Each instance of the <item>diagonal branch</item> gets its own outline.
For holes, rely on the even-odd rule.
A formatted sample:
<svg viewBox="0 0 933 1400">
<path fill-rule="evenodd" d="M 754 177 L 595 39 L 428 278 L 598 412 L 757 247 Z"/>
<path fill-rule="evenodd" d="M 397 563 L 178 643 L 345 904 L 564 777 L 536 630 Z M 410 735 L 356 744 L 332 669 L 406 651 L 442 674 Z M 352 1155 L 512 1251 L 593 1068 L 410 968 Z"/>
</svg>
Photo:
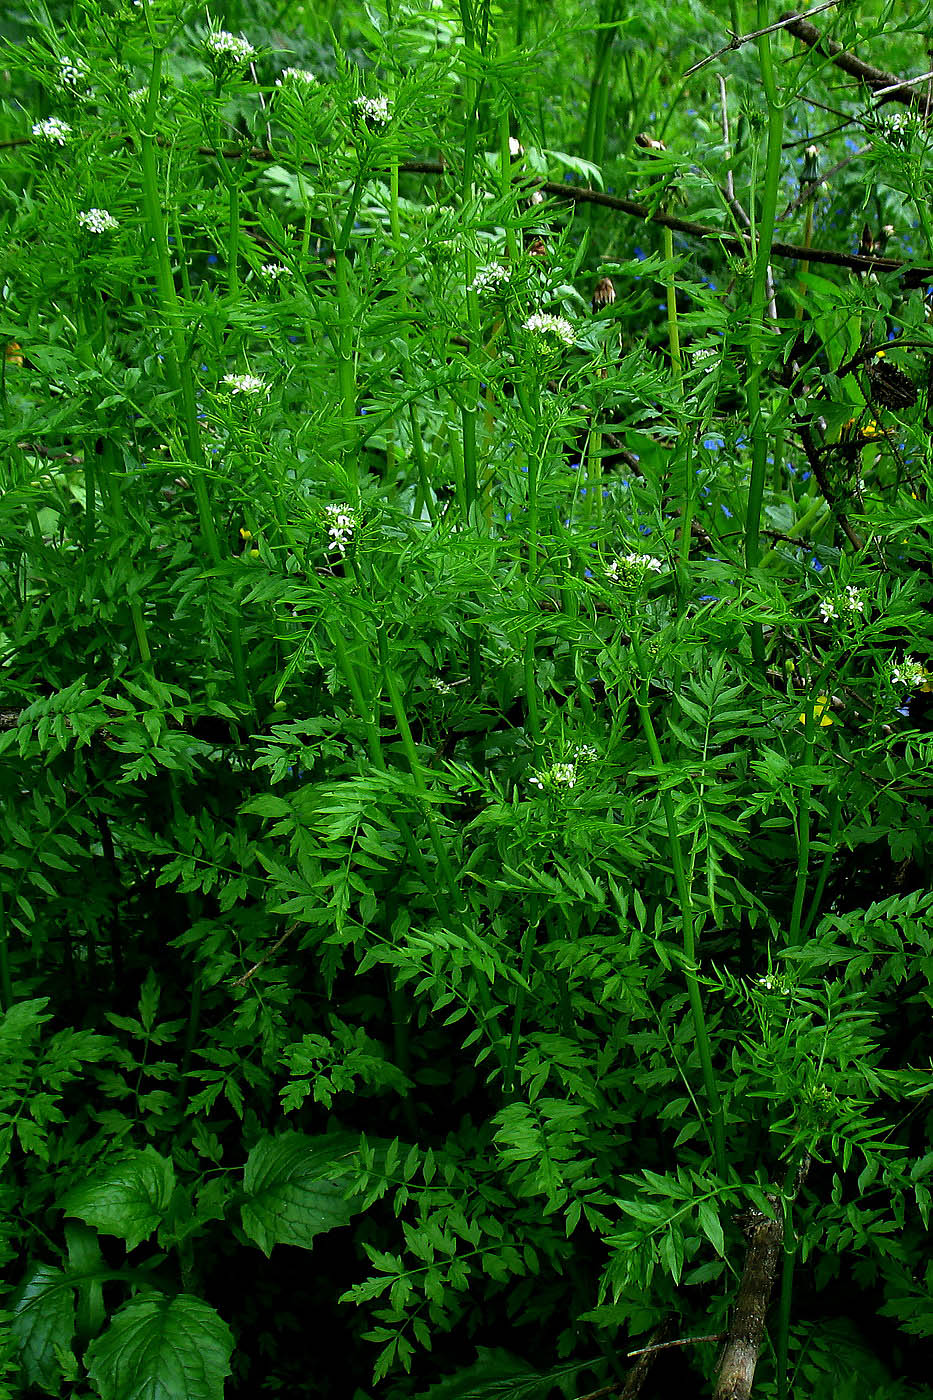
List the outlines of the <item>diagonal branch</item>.
<svg viewBox="0 0 933 1400">
<path fill-rule="evenodd" d="M 826 0 L 824 3 L 802 14 L 785 16 L 768 26 L 740 36 L 731 33 L 730 42 L 695 64 L 682 75 L 685 79 L 722 55 L 736 50 L 743 45 L 771 33 L 788 27 L 793 20 L 806 18 L 824 11 L 838 4 L 841 0 Z"/>
<path fill-rule="evenodd" d="M 837 41 L 824 38 L 820 31 L 805 19 L 791 13 L 783 17 L 787 31 L 815 50 L 829 57 L 834 65 L 867 85 L 873 92 L 882 93 L 889 100 L 919 107 L 925 115 L 930 115 L 930 105 L 926 97 L 912 90 L 909 84 L 896 75 L 871 65 L 843 48 Z"/>
</svg>

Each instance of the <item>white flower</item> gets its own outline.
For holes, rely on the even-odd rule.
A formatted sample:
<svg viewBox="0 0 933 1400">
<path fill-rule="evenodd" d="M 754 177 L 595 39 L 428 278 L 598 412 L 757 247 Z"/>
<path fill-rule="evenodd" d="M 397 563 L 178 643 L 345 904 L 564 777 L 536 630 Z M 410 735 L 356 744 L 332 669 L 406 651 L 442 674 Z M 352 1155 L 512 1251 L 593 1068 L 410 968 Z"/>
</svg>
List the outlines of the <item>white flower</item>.
<svg viewBox="0 0 933 1400">
<path fill-rule="evenodd" d="M 59 61 L 59 76 L 56 84 L 60 90 L 67 91 L 76 96 L 85 97 L 90 93 L 87 84 L 89 69 L 87 63 L 79 58 L 62 57 Z"/>
<path fill-rule="evenodd" d="M 838 618 L 839 614 L 835 602 L 831 599 L 824 599 L 819 603 L 819 608 L 823 621 L 825 622 Z"/>
<path fill-rule="evenodd" d="M 504 284 L 509 282 L 512 270 L 497 262 L 492 262 L 482 268 L 478 269 L 470 286 L 470 290 L 479 293 L 494 291 Z"/>
<path fill-rule="evenodd" d="M 261 275 L 267 280 L 274 283 L 287 274 L 287 270 L 282 264 L 274 263 L 263 264 L 260 270 Z"/>
<path fill-rule="evenodd" d="M 303 87 L 308 88 L 316 86 L 318 81 L 315 75 L 309 71 L 294 67 L 289 67 L 283 70 L 275 85 L 281 87 L 293 85 L 299 88 Z"/>
<path fill-rule="evenodd" d="M 431 686 L 440 696 L 446 696 L 453 693 L 453 688 L 449 683 L 438 677 L 432 677 L 430 681 Z"/>
<path fill-rule="evenodd" d="M 136 106 L 142 106 L 148 99 L 148 88 L 143 87 L 130 90 L 128 94 L 128 99 L 130 103 Z"/>
<path fill-rule="evenodd" d="M 575 786 L 577 779 L 577 769 L 574 763 L 555 762 L 547 770 L 535 771 L 529 778 L 529 785 L 539 790 L 547 788 L 552 790 L 571 789 Z"/>
<path fill-rule="evenodd" d="M 584 762 L 582 763 L 592 762 L 596 760 L 598 756 L 598 751 L 593 745 L 587 744 L 577 744 L 573 746 L 572 753 L 573 758 L 576 763 Z"/>
<path fill-rule="evenodd" d="M 255 55 L 255 48 L 246 40 L 227 31 L 219 30 L 210 34 L 205 41 L 204 48 L 209 58 L 219 62 L 223 61 L 242 66 Z"/>
<path fill-rule="evenodd" d="M 847 585 L 845 591 L 846 596 L 844 601 L 844 605 L 847 611 L 852 612 L 864 613 L 865 590 L 851 585 Z"/>
<path fill-rule="evenodd" d="M 93 208 L 78 213 L 78 225 L 88 232 L 97 235 L 113 231 L 118 227 L 118 222 L 108 211 L 97 208 Z"/>
<path fill-rule="evenodd" d="M 618 559 L 611 560 L 605 567 L 606 578 L 611 583 L 635 583 L 650 572 L 660 574 L 664 568 L 664 562 L 653 556 L 630 552 Z"/>
<path fill-rule="evenodd" d="M 352 539 L 357 523 L 356 513 L 352 507 L 344 502 L 339 504 L 329 504 L 324 507 L 324 513 L 327 519 L 328 536 L 330 548 L 335 549 L 342 553 L 346 553 L 346 547 Z"/>
<path fill-rule="evenodd" d="M 623 561 L 631 566 L 658 573 L 662 573 L 664 565 L 663 561 L 653 556 L 639 554 L 635 552 L 631 552 L 623 556 Z"/>
<path fill-rule="evenodd" d="M 716 368 L 716 363 L 705 364 L 704 362 L 710 360 L 718 360 L 718 350 L 714 347 L 705 347 L 695 351 L 692 356 L 694 367 L 702 366 L 704 374 L 711 374 Z"/>
<path fill-rule="evenodd" d="M 551 349 L 555 340 L 566 348 L 575 344 L 576 337 L 573 327 L 569 321 L 561 316 L 544 313 L 534 313 L 524 322 L 523 329 L 535 338 L 542 349 Z"/>
<path fill-rule="evenodd" d="M 928 673 L 923 665 L 908 655 L 899 666 L 893 668 L 891 674 L 892 684 L 910 687 L 933 684 L 933 674 Z"/>
<path fill-rule="evenodd" d="M 34 124 L 32 128 L 32 135 L 38 139 L 45 141 L 51 146 L 56 144 L 63 148 L 72 130 L 70 125 L 56 117 L 50 117 Z"/>
<path fill-rule="evenodd" d="M 908 138 L 912 131 L 917 130 L 919 125 L 917 116 L 911 112 L 898 112 L 881 118 L 881 129 L 883 136 L 890 140 L 894 139 L 901 140 Z"/>
<path fill-rule="evenodd" d="M 511 157 L 514 158 L 524 154 L 524 150 L 520 142 L 514 137 L 509 137 L 509 152 Z"/>
<path fill-rule="evenodd" d="M 778 976 L 769 974 L 757 977 L 757 984 L 767 991 L 777 991 L 783 995 L 789 994 L 790 989 L 785 979 Z"/>
<path fill-rule="evenodd" d="M 231 395 L 241 394 L 250 395 L 256 395 L 260 393 L 269 393 L 269 388 L 262 378 L 249 374 L 235 374 L 231 373 L 223 376 L 222 382 L 229 387 Z"/>
<path fill-rule="evenodd" d="M 355 99 L 353 104 L 359 117 L 371 126 L 384 126 L 390 121 L 390 106 L 387 98 L 383 96 L 373 98 L 362 96 Z"/>
</svg>

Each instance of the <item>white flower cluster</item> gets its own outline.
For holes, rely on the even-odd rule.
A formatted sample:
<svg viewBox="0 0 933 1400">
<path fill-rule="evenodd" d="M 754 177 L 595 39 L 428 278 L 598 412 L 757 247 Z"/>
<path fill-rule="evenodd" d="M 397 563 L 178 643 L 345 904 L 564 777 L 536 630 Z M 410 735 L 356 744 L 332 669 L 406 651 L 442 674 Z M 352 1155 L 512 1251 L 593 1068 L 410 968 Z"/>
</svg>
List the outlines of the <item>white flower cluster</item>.
<svg viewBox="0 0 933 1400">
<path fill-rule="evenodd" d="M 536 340 L 542 349 L 547 350 L 552 349 L 554 341 L 565 347 L 573 346 L 577 338 L 572 325 L 566 318 L 548 313 L 534 313 L 524 322 L 523 329 Z"/>
<path fill-rule="evenodd" d="M 575 744 L 572 750 L 572 757 L 576 763 L 586 763 L 595 761 L 598 756 L 598 752 L 595 746 L 588 744 Z"/>
<path fill-rule="evenodd" d="M 324 512 L 327 519 L 327 527 L 330 547 L 344 553 L 353 536 L 357 523 L 356 513 L 352 507 L 344 502 L 339 504 L 329 504 L 324 507 Z"/>
<path fill-rule="evenodd" d="M 907 687 L 933 685 L 933 673 L 927 671 L 921 663 L 908 656 L 897 666 L 892 669 L 891 680 L 893 685 L 903 685 Z"/>
<path fill-rule="evenodd" d="M 784 979 L 772 974 L 758 976 L 757 981 L 758 985 L 767 991 L 777 991 L 783 995 L 787 995 L 791 989 Z"/>
<path fill-rule="evenodd" d="M 903 139 L 909 137 L 910 133 L 919 127 L 918 117 L 912 112 L 898 112 L 881 117 L 881 127 L 883 135 L 888 139 L 895 138 Z"/>
<path fill-rule="evenodd" d="M 658 557 L 631 552 L 618 559 L 613 559 L 606 565 L 605 572 L 607 580 L 611 583 L 636 582 L 638 578 L 652 572 L 660 575 L 664 568 L 664 562 Z"/>
<path fill-rule="evenodd" d="M 118 221 L 106 210 L 94 208 L 78 213 L 77 219 L 79 226 L 88 232 L 97 235 L 114 231 L 118 226 Z"/>
<path fill-rule="evenodd" d="M 50 117 L 34 124 L 32 128 L 32 135 L 36 138 L 46 142 L 49 146 L 57 145 L 63 148 L 72 130 L 69 124 L 56 117 Z"/>
<path fill-rule="evenodd" d="M 316 86 L 318 81 L 315 75 L 310 71 L 294 67 L 289 67 L 284 69 L 275 84 L 278 88 L 293 85 L 298 88 L 304 87 L 309 88 Z"/>
<path fill-rule="evenodd" d="M 251 396 L 261 393 L 269 394 L 269 388 L 261 377 L 245 373 L 241 374 L 230 373 L 223 376 L 222 382 L 229 387 L 230 395 L 243 394 Z"/>
<path fill-rule="evenodd" d="M 440 696 L 447 696 L 453 693 L 453 688 L 449 683 L 438 677 L 432 677 L 430 681 L 431 686 Z"/>
<path fill-rule="evenodd" d="M 64 57 L 59 60 L 59 71 L 57 85 L 60 90 L 66 91 L 78 96 L 86 96 L 89 90 L 87 86 L 87 79 L 89 75 L 89 69 L 87 64 L 83 59 Z"/>
<path fill-rule="evenodd" d="M 495 261 L 477 270 L 469 289 L 479 294 L 495 291 L 501 286 L 509 282 L 512 270 Z"/>
<path fill-rule="evenodd" d="M 287 269 L 282 264 L 276 263 L 268 263 L 263 265 L 260 270 L 261 276 L 268 281 L 274 283 L 287 274 Z"/>
<path fill-rule="evenodd" d="M 865 590 L 852 585 L 847 585 L 841 602 L 842 612 L 864 614 L 865 598 Z M 821 601 L 819 605 L 819 611 L 824 622 L 839 618 L 840 614 L 839 607 L 833 599 L 828 598 Z"/>
<path fill-rule="evenodd" d="M 210 34 L 205 41 L 204 48 L 209 59 L 243 65 L 255 55 L 255 47 L 246 40 L 227 31 L 219 30 Z"/>
<path fill-rule="evenodd" d="M 355 99 L 353 104 L 359 117 L 371 126 L 384 126 L 390 121 L 390 107 L 388 99 L 383 96 L 373 98 L 362 96 Z"/>
<path fill-rule="evenodd" d="M 694 367 L 702 367 L 704 374 L 710 374 L 716 369 L 716 363 L 704 363 L 711 360 L 718 361 L 718 350 L 714 347 L 705 347 L 699 349 L 694 352 L 692 358 Z"/>
<path fill-rule="evenodd" d="M 148 99 L 148 87 L 139 87 L 128 91 L 128 99 L 131 104 L 135 106 L 142 106 Z"/>
<path fill-rule="evenodd" d="M 575 763 L 555 762 L 548 769 L 534 772 L 529 779 L 530 785 L 539 790 L 549 788 L 558 790 L 563 789 L 571 789 L 576 785 L 577 777 L 577 771 Z"/>
</svg>

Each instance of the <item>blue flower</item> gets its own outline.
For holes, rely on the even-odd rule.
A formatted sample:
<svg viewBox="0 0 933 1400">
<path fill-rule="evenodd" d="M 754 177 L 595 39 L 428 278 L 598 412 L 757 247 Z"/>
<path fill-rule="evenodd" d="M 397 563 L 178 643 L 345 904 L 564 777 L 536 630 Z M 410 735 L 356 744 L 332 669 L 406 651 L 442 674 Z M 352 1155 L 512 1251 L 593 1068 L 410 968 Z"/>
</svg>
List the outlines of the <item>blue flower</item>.
<svg viewBox="0 0 933 1400">
<path fill-rule="evenodd" d="M 733 518 L 733 514 L 729 508 L 725 504 L 721 504 L 721 509 L 725 516 L 729 519 Z"/>
<path fill-rule="evenodd" d="M 208 265 L 213 265 L 217 264 L 218 260 L 218 256 L 214 253 L 208 254 L 207 261 Z"/>
<path fill-rule="evenodd" d="M 719 451 L 724 445 L 724 438 L 717 435 L 708 437 L 703 440 L 703 447 L 711 451 Z"/>
<path fill-rule="evenodd" d="M 701 595 L 697 601 L 703 602 L 712 601 L 719 601 L 718 595 Z"/>
<path fill-rule="evenodd" d="M 645 526 L 639 526 L 639 533 L 644 536 L 648 536 L 652 534 L 652 528 Z"/>
<path fill-rule="evenodd" d="M 639 245 L 635 245 L 633 250 L 635 258 L 639 261 L 643 261 L 647 259 L 647 255 Z"/>
<path fill-rule="evenodd" d="M 811 561 L 811 566 L 814 570 L 818 572 L 822 571 L 824 567 L 823 563 L 814 557 Z"/>
</svg>

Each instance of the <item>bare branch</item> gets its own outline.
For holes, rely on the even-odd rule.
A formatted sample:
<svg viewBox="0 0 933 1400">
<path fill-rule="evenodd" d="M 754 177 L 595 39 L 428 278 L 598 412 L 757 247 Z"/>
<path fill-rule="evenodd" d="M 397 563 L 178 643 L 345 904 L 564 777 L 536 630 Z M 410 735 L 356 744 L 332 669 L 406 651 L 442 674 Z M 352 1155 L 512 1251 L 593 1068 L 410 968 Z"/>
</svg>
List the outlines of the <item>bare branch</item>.
<svg viewBox="0 0 933 1400">
<path fill-rule="evenodd" d="M 245 987 L 254 976 L 298 928 L 298 924 L 296 923 L 288 926 L 280 937 L 264 955 L 242 976 L 232 980 L 231 985 Z"/>
<path fill-rule="evenodd" d="M 838 4 L 841 0 L 826 0 L 826 2 L 808 11 L 784 17 L 773 24 L 741 36 L 731 35 L 729 43 L 689 68 L 682 76 L 686 78 L 724 54 L 735 50 L 747 43 L 771 33 L 787 27 L 794 21 L 820 13 Z"/>
<path fill-rule="evenodd" d="M 783 17 L 788 31 L 807 45 L 830 57 L 832 63 L 843 71 L 863 82 L 876 93 L 883 91 L 886 98 L 922 108 L 925 115 L 930 113 L 930 105 L 927 98 L 915 93 L 907 83 L 896 75 L 871 65 L 845 50 L 837 41 L 824 38 L 818 29 L 802 17 L 793 14 Z"/>
</svg>

